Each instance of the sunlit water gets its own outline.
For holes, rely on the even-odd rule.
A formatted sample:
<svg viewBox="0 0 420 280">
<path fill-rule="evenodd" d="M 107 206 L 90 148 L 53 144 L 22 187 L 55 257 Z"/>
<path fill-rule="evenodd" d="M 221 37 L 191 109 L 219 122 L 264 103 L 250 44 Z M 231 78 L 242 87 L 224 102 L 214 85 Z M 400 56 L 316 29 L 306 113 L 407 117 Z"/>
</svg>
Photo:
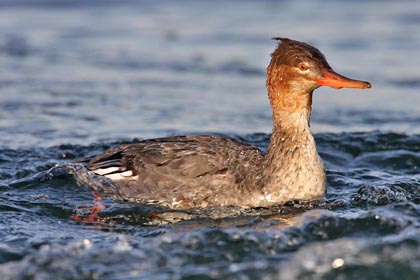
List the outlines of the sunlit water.
<svg viewBox="0 0 420 280">
<path fill-rule="evenodd" d="M 210 1 L 206 3 L 195 1 L 94 1 L 0 0 L 0 279 L 331 279 L 417 279 L 420 272 L 420 111 L 418 107 L 420 103 L 420 1 Z M 235 208 L 182 211 L 167 211 L 156 207 L 105 200 L 100 203 L 106 206 L 97 222 L 77 223 L 72 217 L 87 215 L 94 204 L 90 191 L 70 178 L 59 178 L 47 181 L 27 179 L 14 184 L 10 182 L 31 176 L 59 164 L 98 153 L 110 147 L 145 138 L 190 133 L 210 133 L 239 138 L 263 149 L 267 148 L 271 126 L 271 113 L 265 91 L 265 68 L 275 44 L 270 37 L 286 36 L 313 44 L 321 49 L 334 69 L 347 76 L 372 82 L 371 90 L 336 90 L 323 88 L 315 92 L 312 125 L 319 152 L 326 165 L 328 178 L 328 194 L 326 200 L 305 204 L 295 203 L 271 209 L 247 209 Z"/>
</svg>

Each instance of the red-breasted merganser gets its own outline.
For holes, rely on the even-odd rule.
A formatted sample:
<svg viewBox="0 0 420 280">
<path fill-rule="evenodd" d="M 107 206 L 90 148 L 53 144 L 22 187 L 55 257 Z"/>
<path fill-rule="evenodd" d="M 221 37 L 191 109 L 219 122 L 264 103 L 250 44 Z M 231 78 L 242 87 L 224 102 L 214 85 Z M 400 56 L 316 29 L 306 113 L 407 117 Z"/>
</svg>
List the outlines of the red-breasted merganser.
<svg viewBox="0 0 420 280">
<path fill-rule="evenodd" d="M 267 79 L 266 84 L 273 113 L 273 130 L 267 154 L 245 143 L 232 139 L 213 136 L 178 136 L 147 140 L 111 149 L 84 162 L 85 168 L 95 177 L 76 174 L 78 179 L 101 193 L 106 193 L 115 198 L 146 203 L 153 203 L 172 208 L 189 208 L 215 206 L 267 207 L 273 205 L 280 205 L 291 200 L 312 200 L 324 197 L 326 193 L 326 177 L 323 164 L 317 152 L 315 142 L 309 127 L 313 91 L 321 86 L 329 86 L 337 89 L 344 88 L 371 88 L 371 83 L 349 79 L 334 72 L 327 62 L 323 54 L 317 49 L 305 43 L 285 38 L 273 38 L 280 41 L 276 49 L 271 55 L 271 61 L 267 69 Z"/>
</svg>

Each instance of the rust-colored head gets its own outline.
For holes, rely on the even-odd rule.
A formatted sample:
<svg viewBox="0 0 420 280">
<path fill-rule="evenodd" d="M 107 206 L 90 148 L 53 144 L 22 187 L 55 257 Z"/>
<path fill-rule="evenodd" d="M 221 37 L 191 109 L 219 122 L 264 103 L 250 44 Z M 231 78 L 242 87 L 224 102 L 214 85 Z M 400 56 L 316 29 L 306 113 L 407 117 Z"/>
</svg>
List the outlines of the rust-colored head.
<svg viewBox="0 0 420 280">
<path fill-rule="evenodd" d="M 305 43 L 285 38 L 275 38 L 273 39 L 281 41 L 273 53 L 271 61 L 267 69 L 267 84 L 270 100 L 273 106 L 290 111 L 298 110 L 301 107 L 307 107 L 310 111 L 312 92 L 317 88 L 321 86 L 329 86 L 337 89 L 344 88 L 370 88 L 371 84 L 368 82 L 355 80 L 347 78 L 339 74 L 332 70 L 322 53 L 317 49 Z"/>
</svg>

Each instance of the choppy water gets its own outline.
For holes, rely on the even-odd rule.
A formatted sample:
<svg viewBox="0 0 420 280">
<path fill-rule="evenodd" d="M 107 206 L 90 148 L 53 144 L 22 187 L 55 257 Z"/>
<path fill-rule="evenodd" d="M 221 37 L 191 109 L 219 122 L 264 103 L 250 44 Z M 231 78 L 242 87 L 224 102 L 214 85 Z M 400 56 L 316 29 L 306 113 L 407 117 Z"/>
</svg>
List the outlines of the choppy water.
<svg viewBox="0 0 420 280">
<path fill-rule="evenodd" d="M 93 1 L 1 0 L 0 7 L 0 279 L 351 279 L 416 279 L 420 272 L 420 93 L 420 31 L 420 3 L 416 1 L 214 1 L 206 3 L 195 1 Z M 109 147 L 145 138 L 188 133 L 216 133 L 240 138 L 263 149 L 267 148 L 271 124 L 271 113 L 265 93 L 265 68 L 275 43 L 268 39 L 274 36 L 287 36 L 314 44 L 322 50 L 335 70 L 351 77 L 371 81 L 374 87 L 368 91 L 320 89 L 315 93 L 312 126 L 320 154 L 326 165 L 328 177 L 328 193 L 326 201 L 309 204 L 291 204 L 282 208 L 245 210 L 238 208 L 200 210 L 183 212 L 106 200 L 99 223 L 78 223 L 71 216 L 88 214 L 93 198 L 88 189 L 77 185 L 70 177 L 43 182 L 32 180 L 10 185 L 13 180 L 25 178 L 55 165 L 98 153 Z"/>
</svg>

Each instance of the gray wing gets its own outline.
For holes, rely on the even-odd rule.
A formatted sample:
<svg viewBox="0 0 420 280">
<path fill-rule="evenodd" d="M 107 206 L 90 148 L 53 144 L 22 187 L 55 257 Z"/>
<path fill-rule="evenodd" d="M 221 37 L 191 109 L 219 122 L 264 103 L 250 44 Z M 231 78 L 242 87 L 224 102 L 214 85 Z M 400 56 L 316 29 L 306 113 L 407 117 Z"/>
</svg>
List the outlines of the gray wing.
<svg viewBox="0 0 420 280">
<path fill-rule="evenodd" d="M 87 167 L 95 173 L 106 177 L 118 184 L 120 198 L 128 199 L 138 199 L 162 201 L 189 201 L 193 200 L 198 201 L 211 200 L 210 196 L 224 195 L 226 187 L 237 188 L 245 177 L 244 161 L 246 166 L 253 163 L 258 165 L 262 158 L 262 154 L 259 150 L 241 142 L 232 139 L 209 136 L 177 136 L 144 141 L 134 144 L 125 145 L 118 148 L 109 150 L 102 154 L 90 160 Z"/>
</svg>

